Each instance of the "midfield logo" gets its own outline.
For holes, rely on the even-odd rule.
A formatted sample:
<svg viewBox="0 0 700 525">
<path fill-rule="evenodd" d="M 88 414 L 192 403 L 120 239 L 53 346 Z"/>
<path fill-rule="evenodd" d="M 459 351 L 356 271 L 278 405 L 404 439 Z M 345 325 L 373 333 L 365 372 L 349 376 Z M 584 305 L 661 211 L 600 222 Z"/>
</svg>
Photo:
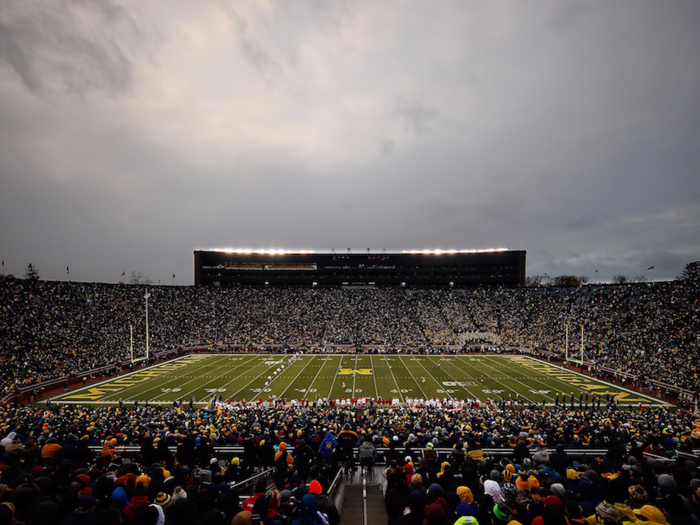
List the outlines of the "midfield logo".
<svg viewBox="0 0 700 525">
<path fill-rule="evenodd" d="M 338 375 L 354 375 L 358 374 L 363 375 L 372 375 L 372 369 L 359 369 L 341 368 L 339 372 L 338 371 Z"/>
</svg>

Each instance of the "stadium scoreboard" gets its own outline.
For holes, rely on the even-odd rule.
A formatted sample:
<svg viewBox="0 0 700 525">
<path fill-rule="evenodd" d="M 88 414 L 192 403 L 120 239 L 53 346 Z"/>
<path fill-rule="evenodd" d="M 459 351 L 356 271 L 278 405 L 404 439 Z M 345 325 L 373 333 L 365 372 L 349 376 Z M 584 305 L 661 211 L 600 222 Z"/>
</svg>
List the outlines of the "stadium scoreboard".
<svg viewBox="0 0 700 525">
<path fill-rule="evenodd" d="M 258 286 L 275 285 L 368 287 L 381 286 L 437 287 L 468 287 L 486 285 L 521 286 L 525 284 L 526 251 L 502 250 L 471 252 L 452 251 L 448 252 L 354 253 L 275 252 L 196 250 L 194 254 L 195 276 L 195 287 L 228 287 L 244 285 Z"/>
</svg>

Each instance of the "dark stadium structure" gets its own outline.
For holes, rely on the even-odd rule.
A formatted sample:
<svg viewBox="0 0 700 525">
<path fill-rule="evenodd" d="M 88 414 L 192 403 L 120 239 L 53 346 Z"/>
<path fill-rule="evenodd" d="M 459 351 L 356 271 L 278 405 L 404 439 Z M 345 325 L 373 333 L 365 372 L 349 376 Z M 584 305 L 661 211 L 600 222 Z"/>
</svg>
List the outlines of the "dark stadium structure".
<svg viewBox="0 0 700 525">
<path fill-rule="evenodd" d="M 226 287 L 246 285 L 349 286 L 467 287 L 487 285 L 524 286 L 526 271 L 526 251 L 500 250 L 474 252 L 434 250 L 393 253 L 328 253 L 273 251 L 263 252 L 241 251 L 194 251 L 195 287 Z"/>
</svg>

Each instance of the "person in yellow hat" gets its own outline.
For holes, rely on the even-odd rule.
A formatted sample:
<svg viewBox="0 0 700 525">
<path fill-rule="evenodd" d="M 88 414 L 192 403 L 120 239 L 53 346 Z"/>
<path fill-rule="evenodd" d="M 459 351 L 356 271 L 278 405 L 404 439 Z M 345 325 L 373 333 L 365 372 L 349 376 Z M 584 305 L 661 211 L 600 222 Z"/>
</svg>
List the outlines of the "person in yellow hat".
<svg viewBox="0 0 700 525">
<path fill-rule="evenodd" d="M 660 509 L 651 505 L 645 505 L 640 509 L 634 509 L 634 513 L 638 518 L 633 521 L 623 521 L 623 525 L 638 525 L 642 524 L 647 525 L 666 525 L 668 523 L 664 514 Z"/>
</svg>

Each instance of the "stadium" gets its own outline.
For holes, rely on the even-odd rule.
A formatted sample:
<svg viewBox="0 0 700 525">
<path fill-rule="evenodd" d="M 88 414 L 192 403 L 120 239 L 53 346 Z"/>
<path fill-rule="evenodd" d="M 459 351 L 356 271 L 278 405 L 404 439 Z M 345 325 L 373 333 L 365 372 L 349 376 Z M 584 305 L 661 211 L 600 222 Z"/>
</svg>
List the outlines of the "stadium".
<svg viewBox="0 0 700 525">
<path fill-rule="evenodd" d="M 700 417 L 698 413 L 699 263 L 691 263 L 676 281 L 568 286 L 525 286 L 525 252 L 346 254 L 218 252 L 196 251 L 194 287 L 44 281 L 6 277 L 0 281 L 3 343 L 0 471 L 3 502 L 12 503 L 15 518 L 24 523 L 56 523 L 92 516 L 96 522 L 148 523 L 158 515 L 167 523 L 288 523 L 305 518 L 314 506 L 328 523 L 410 523 L 400 517 L 418 515 L 428 523 L 450 523 L 469 515 L 483 523 L 578 523 L 589 517 L 616 523 L 659 510 L 667 523 L 695 523 L 699 508 Z M 39 508 L 35 504 L 37 491 L 45 495 Z"/>
</svg>

